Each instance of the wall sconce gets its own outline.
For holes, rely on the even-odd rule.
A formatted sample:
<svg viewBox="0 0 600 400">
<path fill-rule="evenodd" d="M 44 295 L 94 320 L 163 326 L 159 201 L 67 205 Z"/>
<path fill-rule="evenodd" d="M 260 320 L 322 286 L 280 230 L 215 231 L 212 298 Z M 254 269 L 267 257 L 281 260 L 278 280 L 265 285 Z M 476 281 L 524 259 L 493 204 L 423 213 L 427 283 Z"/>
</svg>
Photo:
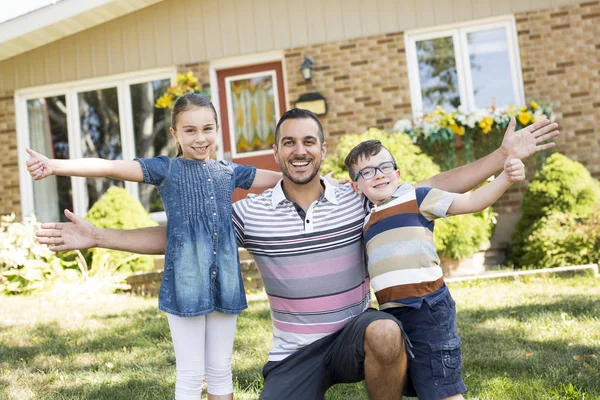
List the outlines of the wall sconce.
<svg viewBox="0 0 600 400">
<path fill-rule="evenodd" d="M 313 60 L 310 58 L 305 56 L 301 66 L 300 69 L 302 75 L 306 81 L 311 80 L 312 76 Z"/>
</svg>

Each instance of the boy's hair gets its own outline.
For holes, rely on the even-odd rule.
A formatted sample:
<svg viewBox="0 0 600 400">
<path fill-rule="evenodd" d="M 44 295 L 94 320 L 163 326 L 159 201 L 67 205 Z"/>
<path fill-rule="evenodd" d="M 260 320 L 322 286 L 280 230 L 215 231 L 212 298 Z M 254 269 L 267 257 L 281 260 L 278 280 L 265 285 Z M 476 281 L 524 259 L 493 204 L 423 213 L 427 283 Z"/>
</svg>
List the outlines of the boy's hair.
<svg viewBox="0 0 600 400">
<path fill-rule="evenodd" d="M 279 142 L 280 126 L 285 120 L 292 119 L 302 119 L 309 118 L 315 121 L 318 127 L 319 131 L 319 138 L 322 145 L 324 142 L 324 135 L 322 126 L 316 115 L 312 112 L 308 110 L 294 108 L 285 112 L 281 117 L 278 122 L 276 126 L 275 137 L 275 143 L 278 148 Z"/>
<path fill-rule="evenodd" d="M 176 130 L 177 120 L 182 113 L 195 108 L 207 108 L 212 111 L 215 121 L 215 125 L 218 125 L 218 119 L 216 111 L 210 100 L 206 97 L 197 93 L 189 92 L 178 98 L 175 102 L 171 116 L 171 126 L 173 130 Z M 180 157 L 183 153 L 179 144 L 177 144 L 177 157 Z"/>
<path fill-rule="evenodd" d="M 396 162 L 393 156 L 389 150 L 378 140 L 367 140 L 360 143 L 353 148 L 349 153 L 346 158 L 344 162 L 347 169 L 352 180 L 357 173 L 353 167 L 357 165 L 360 159 L 363 158 L 367 159 L 380 153 L 382 149 L 387 151 L 390 155 L 392 161 Z"/>
</svg>

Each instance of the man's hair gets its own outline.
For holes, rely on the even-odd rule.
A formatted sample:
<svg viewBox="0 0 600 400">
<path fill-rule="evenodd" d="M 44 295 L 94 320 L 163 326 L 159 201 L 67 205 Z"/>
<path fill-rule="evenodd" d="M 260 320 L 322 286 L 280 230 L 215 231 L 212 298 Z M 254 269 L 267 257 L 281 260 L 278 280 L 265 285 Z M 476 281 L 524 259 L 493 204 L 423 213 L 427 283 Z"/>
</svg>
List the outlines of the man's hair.
<svg viewBox="0 0 600 400">
<path fill-rule="evenodd" d="M 315 121 L 318 127 L 319 131 L 319 138 L 322 145 L 324 142 L 324 135 L 322 126 L 316 115 L 312 112 L 308 110 L 294 108 L 285 112 L 281 117 L 278 122 L 276 127 L 275 138 L 275 143 L 277 147 L 279 145 L 280 127 L 282 123 L 286 120 L 291 119 L 302 119 L 309 118 Z"/>
<path fill-rule="evenodd" d="M 387 151 L 391 156 L 391 160 L 395 163 L 395 159 L 389 150 L 378 140 L 367 140 L 360 143 L 353 148 L 349 153 L 344 161 L 345 165 L 348 170 L 351 179 L 353 179 L 357 172 L 358 171 L 354 171 L 354 166 L 356 166 L 361 158 L 367 159 L 380 153 L 383 149 Z"/>
</svg>

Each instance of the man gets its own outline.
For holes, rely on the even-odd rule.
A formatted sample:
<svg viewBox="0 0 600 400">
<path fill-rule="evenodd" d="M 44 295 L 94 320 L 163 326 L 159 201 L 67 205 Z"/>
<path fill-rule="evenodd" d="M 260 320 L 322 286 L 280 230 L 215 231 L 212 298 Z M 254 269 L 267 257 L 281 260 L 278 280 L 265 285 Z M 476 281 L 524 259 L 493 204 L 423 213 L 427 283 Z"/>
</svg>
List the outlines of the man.
<svg viewBox="0 0 600 400">
<path fill-rule="evenodd" d="M 286 112 L 277 124 L 274 151 L 275 158 L 283 173 L 283 178 L 275 188 L 256 196 L 249 197 L 234 204 L 233 220 L 238 241 L 254 257 L 263 279 L 270 304 L 273 323 L 273 341 L 268 362 L 263 369 L 265 382 L 261 400 L 323 399 L 327 389 L 334 384 L 365 380 L 370 399 L 400 399 L 406 375 L 406 355 L 402 330 L 398 321 L 379 311 L 367 310 L 370 304 L 370 291 L 362 244 L 362 228 L 365 215 L 362 201 L 348 185 L 334 187 L 320 177 L 320 165 L 327 151 L 322 126 L 314 114 L 304 110 L 293 109 Z M 164 254 L 166 243 L 164 226 L 126 231 L 99 229 L 66 211 L 73 223 L 43 224 L 39 242 L 53 245 L 52 250 L 79 249 L 93 247 L 102 247 L 148 254 Z M 555 144 L 537 144 L 557 136 L 557 125 L 545 120 L 515 133 L 513 119 L 507 130 L 501 148 L 474 163 L 440 174 L 420 184 L 454 192 L 464 192 L 480 183 L 502 167 L 509 152 L 521 159 Z"/>
</svg>

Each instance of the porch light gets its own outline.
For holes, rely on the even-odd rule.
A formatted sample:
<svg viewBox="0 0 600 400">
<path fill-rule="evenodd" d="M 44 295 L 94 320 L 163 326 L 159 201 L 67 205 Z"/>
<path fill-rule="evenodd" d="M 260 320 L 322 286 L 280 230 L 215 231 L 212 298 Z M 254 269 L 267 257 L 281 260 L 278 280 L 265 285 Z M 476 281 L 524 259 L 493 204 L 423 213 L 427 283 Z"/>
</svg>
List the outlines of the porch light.
<svg viewBox="0 0 600 400">
<path fill-rule="evenodd" d="M 305 56 L 301 66 L 300 69 L 302 75 L 306 81 L 311 80 L 312 76 L 313 60 L 310 58 Z"/>
</svg>

